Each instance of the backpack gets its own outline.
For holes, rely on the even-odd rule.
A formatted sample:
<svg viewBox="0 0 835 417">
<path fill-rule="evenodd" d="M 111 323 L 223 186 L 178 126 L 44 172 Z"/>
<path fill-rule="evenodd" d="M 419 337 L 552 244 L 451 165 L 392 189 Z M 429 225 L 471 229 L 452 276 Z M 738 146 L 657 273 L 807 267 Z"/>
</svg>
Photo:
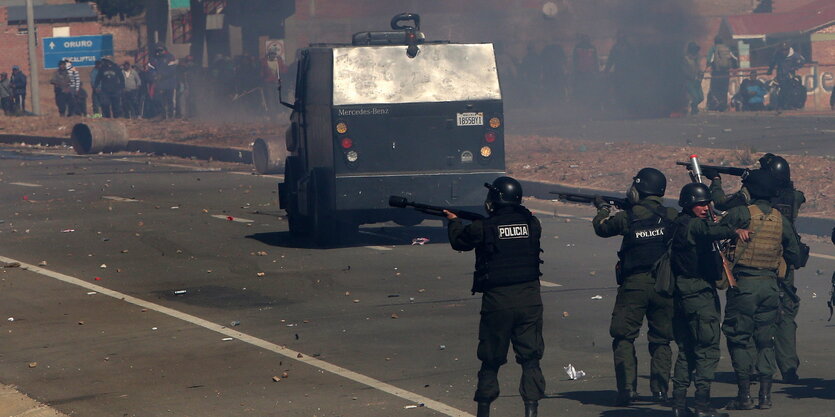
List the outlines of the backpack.
<svg viewBox="0 0 835 417">
<path fill-rule="evenodd" d="M 715 48 L 713 57 L 712 66 L 714 70 L 729 70 L 735 66 L 735 61 L 732 55 L 730 48 L 725 45 L 717 45 Z"/>
</svg>

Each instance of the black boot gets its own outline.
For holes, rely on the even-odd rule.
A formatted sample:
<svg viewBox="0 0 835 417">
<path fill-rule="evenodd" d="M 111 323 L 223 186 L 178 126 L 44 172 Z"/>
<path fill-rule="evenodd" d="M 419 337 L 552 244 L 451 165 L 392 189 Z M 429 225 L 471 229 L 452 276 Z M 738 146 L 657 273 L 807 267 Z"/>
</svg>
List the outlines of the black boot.
<svg viewBox="0 0 835 417">
<path fill-rule="evenodd" d="M 750 397 L 750 380 L 747 378 L 743 379 L 738 379 L 738 393 L 737 398 L 731 401 L 726 407 L 727 410 L 750 410 L 754 408 L 754 405 Z"/>
<path fill-rule="evenodd" d="M 772 384 L 773 380 L 771 376 L 760 376 L 759 402 L 758 407 L 760 409 L 770 409 L 772 406 L 771 394 Z"/>
<path fill-rule="evenodd" d="M 697 391 L 695 395 L 695 417 L 729 417 L 729 414 L 720 412 L 710 406 L 710 391 L 701 392 Z"/>
<path fill-rule="evenodd" d="M 619 391 L 615 404 L 616 407 L 628 407 L 637 399 L 638 395 L 634 390 L 628 390 L 624 391 Z"/>
<path fill-rule="evenodd" d="M 799 380 L 799 376 L 797 375 L 796 370 L 790 370 L 783 374 L 783 378 L 782 379 L 784 384 L 791 384 L 793 385 L 798 384 Z"/>
<path fill-rule="evenodd" d="M 490 411 L 490 406 L 491 404 L 487 402 L 478 402 L 477 411 L 477 417 L 489 417 Z"/>
<path fill-rule="evenodd" d="M 673 389 L 673 400 L 672 404 L 673 414 L 674 417 L 692 417 L 692 411 L 686 407 L 686 390 L 677 390 Z"/>
<path fill-rule="evenodd" d="M 652 397 L 652 401 L 665 406 L 669 404 L 669 400 L 667 392 L 663 392 L 659 391 L 660 392 L 654 392 Z"/>
<path fill-rule="evenodd" d="M 524 404 L 525 408 L 525 412 L 524 416 L 527 417 L 537 417 L 538 415 L 538 402 L 536 401 L 525 401 Z"/>
</svg>

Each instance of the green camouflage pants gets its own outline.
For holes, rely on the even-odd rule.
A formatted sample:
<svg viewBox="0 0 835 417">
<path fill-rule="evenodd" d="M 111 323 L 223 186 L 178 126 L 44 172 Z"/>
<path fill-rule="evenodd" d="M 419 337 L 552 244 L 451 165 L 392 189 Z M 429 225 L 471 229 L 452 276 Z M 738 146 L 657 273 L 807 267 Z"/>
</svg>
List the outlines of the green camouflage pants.
<svg viewBox="0 0 835 417">
<path fill-rule="evenodd" d="M 709 392 L 711 383 L 720 357 L 720 323 L 721 315 L 719 298 L 715 289 L 709 288 L 698 292 L 675 296 L 675 314 L 673 323 L 675 339 L 678 346 L 678 353 L 672 379 L 674 391 L 686 391 L 691 381 L 691 374 L 697 392 Z M 678 280 L 694 279 L 678 277 Z"/>
<path fill-rule="evenodd" d="M 776 369 L 774 343 L 779 304 L 778 289 L 775 277 L 737 277 L 738 287 L 727 291 L 726 310 L 722 330 L 725 335 L 733 366 L 738 380 L 761 376 L 772 377 Z"/>
<path fill-rule="evenodd" d="M 668 391 L 672 357 L 670 342 L 673 338 L 672 324 L 673 310 L 673 297 L 662 296 L 655 291 L 653 282 L 648 278 L 648 274 L 636 274 L 626 278 L 619 288 L 611 319 L 610 334 L 613 338 L 612 344 L 617 386 L 619 393 L 630 390 L 637 391 L 637 359 L 633 342 L 639 335 L 645 315 L 649 326 L 648 339 L 651 358 L 650 371 L 650 387 L 653 393 Z"/>
</svg>

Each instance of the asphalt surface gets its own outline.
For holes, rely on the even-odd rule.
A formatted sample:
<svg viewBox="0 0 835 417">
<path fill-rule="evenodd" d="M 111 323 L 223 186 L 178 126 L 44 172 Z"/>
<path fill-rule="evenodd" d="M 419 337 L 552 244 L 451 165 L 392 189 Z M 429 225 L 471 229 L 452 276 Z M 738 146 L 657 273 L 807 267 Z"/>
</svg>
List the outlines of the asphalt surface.
<svg viewBox="0 0 835 417">
<path fill-rule="evenodd" d="M 357 239 L 339 248 L 317 249 L 310 242 L 290 240 L 283 213 L 276 208 L 276 178 L 231 172 L 221 164 L 132 156 L 76 157 L 3 147 L 0 151 L 0 260 L 23 265 L 0 270 L 0 383 L 13 385 L 26 395 L 71 416 L 424 416 L 473 414 L 479 297 L 469 294 L 473 255 L 450 250 L 440 220 L 409 228 L 384 225 L 365 226 Z M 643 417 L 669 415 L 669 409 L 644 400 L 629 408 L 612 408 L 615 393 L 608 322 L 616 291 L 612 270 L 620 240 L 595 238 L 587 220 L 592 208 L 531 202 L 543 223 L 545 330 L 546 354 L 542 362 L 549 397 L 541 401 L 540 415 Z M 835 248 L 820 239 L 810 242 L 815 255 L 797 275 L 803 305 L 799 318 L 801 385 L 775 384 L 774 409 L 732 414 L 830 416 L 835 392 L 835 325 L 826 321 L 830 278 L 835 262 Z M 517 389 L 520 370 L 511 357 L 501 372 L 502 395 L 494 404 L 494 416 L 521 415 L 522 405 Z M 713 393 L 717 407 L 736 394 L 730 362 L 725 349 Z M 638 343 L 641 394 L 649 396 L 647 344 L 643 334 Z M 571 364 L 588 376 L 571 382 L 562 368 Z M 417 236 L 431 239 L 427 245 L 410 245 Z"/>
<path fill-rule="evenodd" d="M 578 113 L 574 110 L 560 110 L 547 106 L 538 108 L 506 109 L 507 133 L 549 136 L 605 142 L 621 142 L 642 143 L 677 146 L 700 146 L 712 148 L 747 149 L 755 153 L 764 152 L 818 155 L 835 155 L 835 111 L 818 113 L 734 112 L 720 113 L 712 112 L 678 118 L 656 119 L 608 119 L 588 113 Z"/>
</svg>

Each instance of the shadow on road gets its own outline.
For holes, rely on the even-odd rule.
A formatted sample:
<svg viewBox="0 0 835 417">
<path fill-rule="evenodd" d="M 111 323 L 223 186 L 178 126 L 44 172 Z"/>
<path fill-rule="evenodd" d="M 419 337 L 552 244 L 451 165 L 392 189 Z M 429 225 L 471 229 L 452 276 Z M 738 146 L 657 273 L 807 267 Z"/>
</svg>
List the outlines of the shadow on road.
<svg viewBox="0 0 835 417">
<path fill-rule="evenodd" d="M 425 244 L 448 244 L 447 233 L 445 227 L 427 226 L 416 226 L 412 227 L 392 226 L 390 227 L 361 227 L 356 234 L 342 237 L 341 241 L 327 247 L 320 247 L 309 237 L 296 237 L 287 232 L 280 232 L 258 233 L 246 236 L 246 238 L 253 239 L 270 246 L 305 249 L 327 249 L 372 246 L 389 246 L 412 245 L 414 240 L 420 238 L 428 239 Z"/>
<path fill-rule="evenodd" d="M 786 394 L 789 398 L 794 399 L 817 398 L 831 400 L 835 400 L 835 380 L 826 380 L 819 378 L 802 378 L 797 385 L 788 386 L 778 391 Z"/>
</svg>

